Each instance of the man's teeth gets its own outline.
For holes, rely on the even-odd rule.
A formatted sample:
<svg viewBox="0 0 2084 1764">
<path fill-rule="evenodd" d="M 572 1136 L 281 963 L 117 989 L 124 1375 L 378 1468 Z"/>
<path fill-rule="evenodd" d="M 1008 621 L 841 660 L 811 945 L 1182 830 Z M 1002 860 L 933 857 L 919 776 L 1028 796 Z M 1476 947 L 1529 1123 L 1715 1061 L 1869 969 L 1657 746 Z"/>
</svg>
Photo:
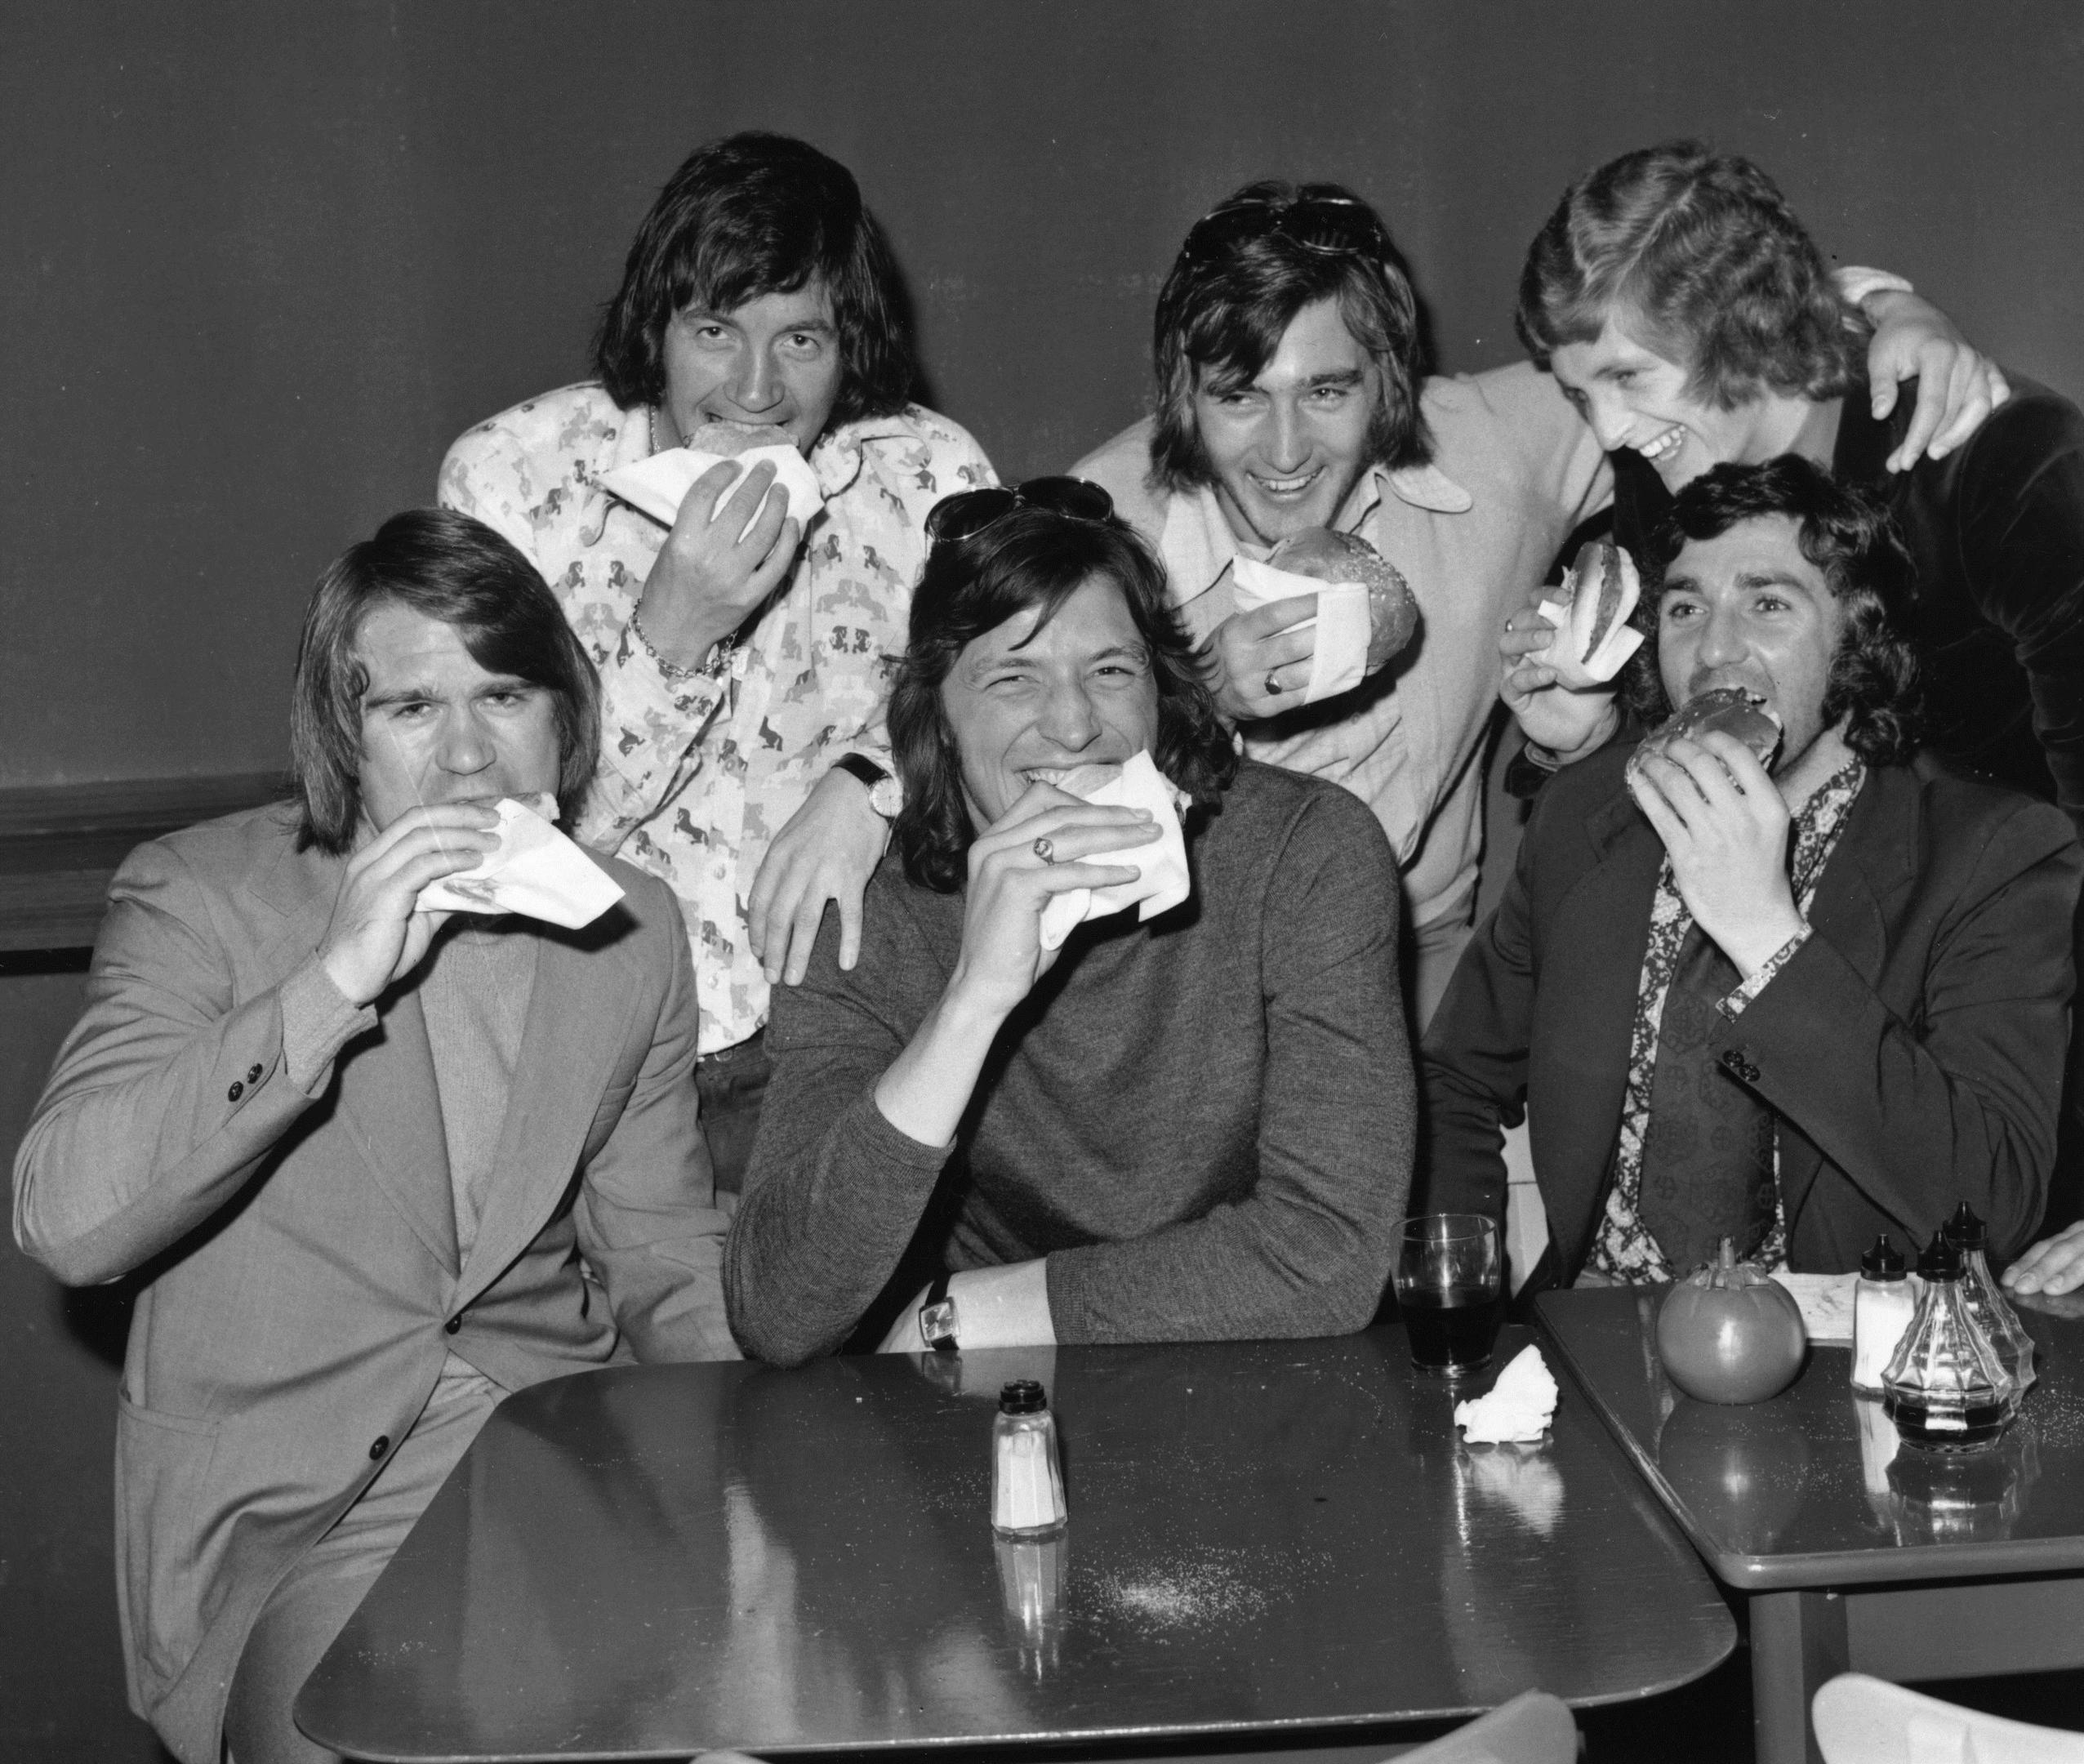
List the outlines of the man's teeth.
<svg viewBox="0 0 2084 1764">
<path fill-rule="evenodd" d="M 1668 456 L 1677 450 L 1684 442 L 1684 430 L 1675 426 L 1649 442 L 1636 443 L 1638 455 L 1646 461 L 1655 461 Z"/>
<path fill-rule="evenodd" d="M 1299 476 L 1287 478 L 1271 478 L 1256 474 L 1251 474 L 1254 483 L 1267 493 L 1277 496 L 1295 494 L 1311 484 L 1320 474 L 1320 469 Z"/>
<path fill-rule="evenodd" d="M 1040 782 L 1054 786 L 1058 786 L 1075 768 L 1031 768 L 1025 770 L 1023 774 L 1031 782 Z"/>
</svg>

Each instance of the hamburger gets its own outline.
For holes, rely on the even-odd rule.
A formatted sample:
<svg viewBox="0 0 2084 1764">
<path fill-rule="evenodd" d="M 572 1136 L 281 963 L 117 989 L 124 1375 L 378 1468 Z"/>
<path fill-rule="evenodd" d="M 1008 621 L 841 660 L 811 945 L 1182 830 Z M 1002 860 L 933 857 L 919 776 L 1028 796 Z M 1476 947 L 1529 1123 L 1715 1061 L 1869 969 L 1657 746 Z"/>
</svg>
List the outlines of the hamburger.
<svg viewBox="0 0 2084 1764">
<path fill-rule="evenodd" d="M 1632 778 L 1647 755 L 1666 754 L 1673 742 L 1682 737 L 1694 740 L 1711 730 L 1718 730 L 1739 739 L 1769 772 L 1779 751 L 1783 731 L 1782 723 L 1761 695 L 1740 688 L 1719 686 L 1697 694 L 1668 720 L 1645 737 L 1628 763 L 1628 774 Z"/>
<path fill-rule="evenodd" d="M 1360 537 L 1324 528 L 1312 528 L 1285 538 L 1275 546 L 1267 560 L 1271 568 L 1326 582 L 1357 582 L 1367 590 L 1370 630 L 1365 668 L 1371 673 L 1404 649 L 1415 635 L 1419 621 L 1419 609 L 1402 575 Z"/>
<path fill-rule="evenodd" d="M 1556 629 L 1556 635 L 1538 659 L 1556 672 L 1559 684 L 1570 689 L 1585 691 L 1609 683 L 1644 640 L 1641 634 L 1626 623 L 1640 598 L 1640 580 L 1628 552 L 1605 540 L 1592 540 L 1582 547 L 1561 586 L 1545 592 L 1538 612 Z"/>
</svg>

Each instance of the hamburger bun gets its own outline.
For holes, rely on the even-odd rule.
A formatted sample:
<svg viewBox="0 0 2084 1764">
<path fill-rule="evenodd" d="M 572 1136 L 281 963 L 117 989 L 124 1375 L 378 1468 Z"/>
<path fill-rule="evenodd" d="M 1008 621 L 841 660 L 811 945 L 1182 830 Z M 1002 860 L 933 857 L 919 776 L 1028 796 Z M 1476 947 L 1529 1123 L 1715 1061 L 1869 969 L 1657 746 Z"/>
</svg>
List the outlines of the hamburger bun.
<svg viewBox="0 0 2084 1764">
<path fill-rule="evenodd" d="M 1267 560 L 1272 568 L 1320 581 L 1358 582 L 1368 590 L 1370 635 L 1365 666 L 1370 673 L 1404 649 L 1418 630 L 1419 608 L 1402 576 L 1362 537 L 1325 528 L 1313 528 L 1289 537 L 1276 546 Z"/>
<path fill-rule="evenodd" d="M 1665 753 L 1675 740 L 1681 737 L 1695 740 L 1712 729 L 1732 735 L 1752 751 L 1761 767 L 1770 770 L 1780 747 L 1783 725 L 1761 695 L 1738 688 L 1712 688 L 1697 695 L 1642 741 L 1627 768 L 1632 775 L 1647 755 Z"/>
</svg>

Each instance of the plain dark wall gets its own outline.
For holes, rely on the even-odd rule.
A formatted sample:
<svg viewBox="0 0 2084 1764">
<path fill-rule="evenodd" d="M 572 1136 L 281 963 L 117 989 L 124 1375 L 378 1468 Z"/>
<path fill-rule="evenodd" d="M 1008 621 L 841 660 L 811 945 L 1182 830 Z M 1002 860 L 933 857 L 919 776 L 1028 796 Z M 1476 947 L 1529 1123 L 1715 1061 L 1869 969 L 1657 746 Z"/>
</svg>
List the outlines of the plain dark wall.
<svg viewBox="0 0 2084 1764">
<path fill-rule="evenodd" d="M 191 5 L 75 1 L 13 8 L 0 75 L 0 250 L 6 412 L 0 476 L 0 785 L 269 768 L 283 759 L 280 703 L 303 594 L 325 560 L 396 507 L 428 500 L 445 443 L 471 421 L 583 372 L 590 325 L 649 197 L 695 140 L 755 123 L 804 133 L 855 167 L 913 280 L 934 394 L 1011 474 L 1058 467 L 1142 410 L 1151 300 L 1186 225 L 1236 183 L 1268 172 L 1348 180 L 1383 207 L 1432 306 L 1442 364 L 1458 370 L 1509 358 L 1510 298 L 1523 246 L 1571 174 L 1619 149 L 1690 130 L 1774 169 L 1828 252 L 1908 272 L 2004 359 L 2070 391 L 2084 389 L 2075 289 L 2084 256 L 2084 23 L 2073 6 L 1923 3 L 1267 4 L 688 4 Z"/>
<path fill-rule="evenodd" d="M 471 421 L 584 373 L 586 337 L 652 194 L 697 140 L 755 124 L 804 134 L 855 168 L 911 278 L 933 395 L 1013 476 L 1059 467 L 1142 411 L 1150 305 L 1185 227 L 1236 183 L 1270 173 L 1350 181 L 1385 211 L 1431 306 L 1442 365 L 1467 369 L 1509 359 L 1511 296 L 1525 243 L 1573 174 L 1617 151 L 1684 131 L 1756 156 L 1778 176 L 1828 252 L 1908 273 L 2002 359 L 2074 394 L 2083 390 L 2084 17 L 2074 7 L 1990 3 L 1406 5 L 1187 0 L 1178 4 L 640 4 L 199 5 L 73 1 L 10 9 L 0 73 L 0 786 L 265 768 L 282 763 L 284 690 L 304 595 L 323 562 L 395 508 L 429 500 L 442 451 Z M 95 1308 L 1 1256 L 0 1749 L 8 1758 L 150 1756 L 122 1708 L 107 1532 L 113 1382 Z M 78 1004 L 77 977 L 0 979 L 0 1151 L 10 1152 L 50 1053 Z"/>
</svg>

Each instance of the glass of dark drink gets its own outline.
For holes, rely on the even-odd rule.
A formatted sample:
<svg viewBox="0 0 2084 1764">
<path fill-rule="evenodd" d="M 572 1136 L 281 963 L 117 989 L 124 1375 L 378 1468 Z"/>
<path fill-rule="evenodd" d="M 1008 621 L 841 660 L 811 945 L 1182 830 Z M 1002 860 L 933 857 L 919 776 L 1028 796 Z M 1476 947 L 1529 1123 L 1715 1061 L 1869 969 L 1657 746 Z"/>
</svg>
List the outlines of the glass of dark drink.
<svg viewBox="0 0 2084 1764">
<path fill-rule="evenodd" d="M 1393 1278 L 1415 1368 L 1423 1374 L 1451 1378 L 1474 1372 L 1489 1365 L 1503 1312 L 1503 1265 L 1497 1225 L 1485 1215 L 1440 1213 L 1410 1218 L 1403 1227 Z"/>
</svg>

